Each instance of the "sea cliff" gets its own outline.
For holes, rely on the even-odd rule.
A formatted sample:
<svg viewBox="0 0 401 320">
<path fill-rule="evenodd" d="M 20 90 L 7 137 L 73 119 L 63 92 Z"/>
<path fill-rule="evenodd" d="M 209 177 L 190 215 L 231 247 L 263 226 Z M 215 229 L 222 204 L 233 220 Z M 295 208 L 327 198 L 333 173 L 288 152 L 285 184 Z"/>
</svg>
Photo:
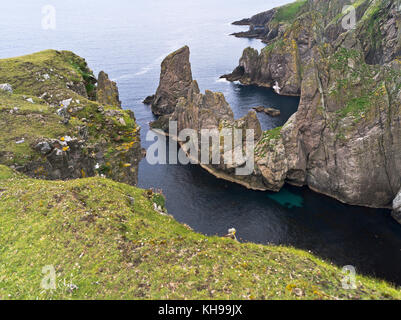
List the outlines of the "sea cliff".
<svg viewBox="0 0 401 320">
<path fill-rule="evenodd" d="M 316 191 L 333 197 L 348 204 L 372 207 L 392 207 L 392 203 L 401 188 L 401 119 L 401 64 L 400 1 L 358 1 L 354 3 L 356 25 L 344 29 L 343 25 L 349 17 L 350 11 L 343 12 L 343 6 L 350 3 L 339 0 L 328 1 L 318 0 L 309 0 L 296 2 L 255 16 L 236 23 L 250 25 L 250 31 L 236 36 L 255 36 L 255 26 L 259 37 L 268 45 L 259 52 L 251 48 L 246 48 L 238 66 L 233 73 L 225 76 L 228 80 L 267 87 L 275 87 L 276 92 L 283 95 L 299 95 L 301 99 L 298 110 L 282 128 L 276 130 L 275 139 L 270 140 L 266 155 L 270 160 L 268 170 L 278 173 L 275 180 L 267 180 L 277 190 L 285 183 L 301 186 L 305 185 Z"/>
</svg>

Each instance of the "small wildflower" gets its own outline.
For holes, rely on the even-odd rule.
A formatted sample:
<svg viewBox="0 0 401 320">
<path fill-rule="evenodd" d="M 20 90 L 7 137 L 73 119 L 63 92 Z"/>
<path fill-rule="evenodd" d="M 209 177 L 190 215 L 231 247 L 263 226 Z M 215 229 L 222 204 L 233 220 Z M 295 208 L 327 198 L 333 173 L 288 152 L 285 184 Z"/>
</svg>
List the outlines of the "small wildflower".
<svg viewBox="0 0 401 320">
<path fill-rule="evenodd" d="M 294 288 L 295 288 L 297 287 L 293 284 L 289 284 L 286 286 L 286 290 L 292 292 Z"/>
</svg>

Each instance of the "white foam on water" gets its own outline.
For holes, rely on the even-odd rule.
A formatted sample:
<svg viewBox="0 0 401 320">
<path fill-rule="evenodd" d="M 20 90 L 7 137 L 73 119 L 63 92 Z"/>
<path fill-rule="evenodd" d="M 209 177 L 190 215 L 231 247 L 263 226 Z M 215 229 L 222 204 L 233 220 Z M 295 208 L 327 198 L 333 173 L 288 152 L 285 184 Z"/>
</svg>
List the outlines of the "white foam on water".
<svg viewBox="0 0 401 320">
<path fill-rule="evenodd" d="M 230 82 L 226 79 L 224 78 L 220 78 L 215 81 L 218 83 L 228 83 Z"/>
</svg>

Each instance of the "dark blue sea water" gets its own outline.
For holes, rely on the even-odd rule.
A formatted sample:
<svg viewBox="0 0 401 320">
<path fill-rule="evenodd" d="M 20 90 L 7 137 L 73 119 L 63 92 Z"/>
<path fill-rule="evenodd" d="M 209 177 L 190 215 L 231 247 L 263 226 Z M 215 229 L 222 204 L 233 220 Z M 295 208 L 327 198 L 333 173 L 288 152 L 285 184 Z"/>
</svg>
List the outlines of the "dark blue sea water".
<svg viewBox="0 0 401 320">
<path fill-rule="evenodd" d="M 230 22 L 246 17 L 290 1 L 240 0 L 204 0 L 200 1 L 174 0 L 153 0 L 143 1 L 121 0 L 107 1 L 103 0 L 65 1 L 17 0 L 19 1 L 0 1 L 0 58 L 15 56 L 51 48 L 71 50 L 84 57 L 95 72 L 105 70 L 118 84 L 124 107 L 133 110 L 141 126 L 144 148 L 149 144 L 145 140 L 148 124 L 153 118 L 149 108 L 140 102 L 147 96 L 155 92 L 158 84 L 161 61 L 167 54 L 184 45 L 190 45 L 193 75 L 198 81 L 202 90 L 208 89 L 223 92 L 237 117 L 245 115 L 251 107 L 262 105 L 279 108 L 282 112 L 281 117 L 272 119 L 264 115 L 259 115 L 264 130 L 283 124 L 297 108 L 298 99 L 278 96 L 266 89 L 238 85 L 219 80 L 219 76 L 231 71 L 237 64 L 243 49 L 248 46 L 260 49 L 264 46 L 257 40 L 237 39 L 228 35 L 244 28 L 231 26 Z M 354 265 L 357 271 L 389 280 L 401 285 L 401 226 L 392 219 L 388 210 L 377 210 L 347 206 L 327 197 L 312 192 L 306 188 L 285 187 L 279 194 L 250 191 L 240 186 L 216 179 L 197 166 L 166 165 L 160 166 L 149 166 L 144 159 L 140 165 L 139 186 L 161 188 L 167 197 L 167 209 L 178 221 L 186 223 L 199 232 L 210 235 L 224 235 L 229 227 L 235 227 L 243 241 L 289 245 L 310 251 L 341 266 Z M 42 7 L 49 4 L 54 5 L 56 12 L 56 30 L 45 30 L 41 29 Z"/>
</svg>

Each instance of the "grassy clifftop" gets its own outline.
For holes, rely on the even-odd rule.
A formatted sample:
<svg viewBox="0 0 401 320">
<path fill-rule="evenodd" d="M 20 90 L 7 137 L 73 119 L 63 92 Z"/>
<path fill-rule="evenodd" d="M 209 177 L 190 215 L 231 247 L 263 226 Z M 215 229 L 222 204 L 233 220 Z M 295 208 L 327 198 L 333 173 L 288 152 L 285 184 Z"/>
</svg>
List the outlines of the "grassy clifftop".
<svg viewBox="0 0 401 320">
<path fill-rule="evenodd" d="M 240 244 L 229 239 L 203 236 L 178 223 L 172 218 L 154 210 L 153 202 L 161 203 L 160 197 L 144 190 L 102 178 L 91 178 L 60 182 L 31 179 L 0 165 L 0 299 L 187 299 L 400 299 L 401 292 L 383 282 L 357 276 L 357 290 L 343 290 L 341 284 L 342 274 L 341 270 L 304 252 L 290 248 L 245 244 Z M 40 285 L 43 278 L 42 267 L 52 265 L 56 272 L 57 289 L 53 291 L 43 290 Z"/>
<path fill-rule="evenodd" d="M 0 78 L 3 83 L 8 82 L 13 86 L 15 93 L 28 94 L 35 96 L 39 96 L 43 95 L 54 102 L 56 98 L 69 98 L 73 95 L 77 94 L 86 98 L 94 98 L 94 95 L 96 79 L 84 59 L 69 51 L 44 50 L 43 51 L 19 57 L 4 59 L 0 60 Z"/>
<path fill-rule="evenodd" d="M 0 90 L 0 163 L 14 167 L 30 176 L 48 179 L 63 179 L 78 178 L 103 174 L 118 181 L 135 184 L 137 179 L 137 166 L 141 157 L 139 127 L 132 112 L 122 109 L 118 106 L 100 103 L 97 98 L 98 85 L 96 85 L 97 80 L 84 59 L 68 51 L 48 50 L 24 56 L 0 60 L 0 84 L 6 83 L 12 85 L 13 93 Z M 113 94 L 118 95 L 117 87 L 104 74 L 102 84 L 113 88 Z"/>
</svg>

